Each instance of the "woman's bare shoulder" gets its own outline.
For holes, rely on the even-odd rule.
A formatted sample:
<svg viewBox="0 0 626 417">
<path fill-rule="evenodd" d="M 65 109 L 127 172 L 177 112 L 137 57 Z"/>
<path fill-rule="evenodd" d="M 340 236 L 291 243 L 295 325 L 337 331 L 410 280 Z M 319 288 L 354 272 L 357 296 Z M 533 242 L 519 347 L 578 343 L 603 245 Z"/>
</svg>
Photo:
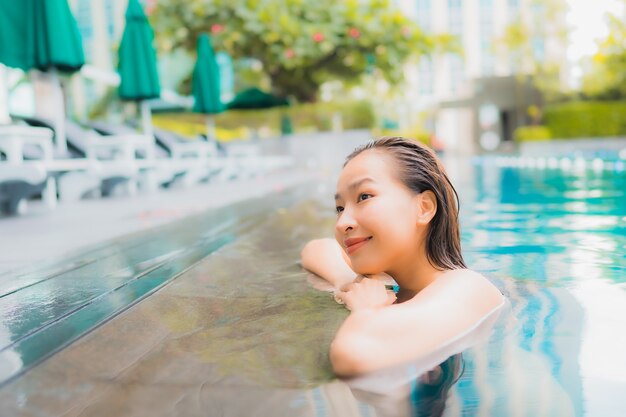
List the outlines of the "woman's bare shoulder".
<svg viewBox="0 0 626 417">
<path fill-rule="evenodd" d="M 468 306 L 484 312 L 488 312 L 498 307 L 504 303 L 505 298 L 495 285 L 480 273 L 467 269 L 458 269 L 444 272 L 439 278 L 425 289 L 419 295 L 438 298 L 441 297 L 448 297 L 452 296 L 458 300 L 464 300 L 464 304 Z"/>
</svg>

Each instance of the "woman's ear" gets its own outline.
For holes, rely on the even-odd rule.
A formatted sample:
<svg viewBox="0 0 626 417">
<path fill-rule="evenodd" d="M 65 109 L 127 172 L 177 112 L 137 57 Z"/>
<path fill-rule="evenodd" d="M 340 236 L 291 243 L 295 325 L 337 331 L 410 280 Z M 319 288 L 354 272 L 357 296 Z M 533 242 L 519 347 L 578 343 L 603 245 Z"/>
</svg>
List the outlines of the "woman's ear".
<svg viewBox="0 0 626 417">
<path fill-rule="evenodd" d="M 437 211 L 437 201 L 435 195 L 432 191 L 428 190 L 423 192 L 418 195 L 418 223 L 425 225 L 429 223 L 435 215 Z"/>
</svg>

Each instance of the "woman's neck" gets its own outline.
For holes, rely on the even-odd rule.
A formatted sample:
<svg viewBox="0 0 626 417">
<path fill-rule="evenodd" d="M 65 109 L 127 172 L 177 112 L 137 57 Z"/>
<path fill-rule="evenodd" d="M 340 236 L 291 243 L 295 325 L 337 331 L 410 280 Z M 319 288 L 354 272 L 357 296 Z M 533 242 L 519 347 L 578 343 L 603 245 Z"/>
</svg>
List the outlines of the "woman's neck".
<svg viewBox="0 0 626 417">
<path fill-rule="evenodd" d="M 392 276 L 399 286 L 400 290 L 398 294 L 399 299 L 405 297 L 410 298 L 425 288 L 439 277 L 444 271 L 438 269 L 431 264 L 426 255 L 425 250 L 421 250 L 418 255 L 407 261 L 399 265 L 398 268 L 386 273 Z"/>
</svg>

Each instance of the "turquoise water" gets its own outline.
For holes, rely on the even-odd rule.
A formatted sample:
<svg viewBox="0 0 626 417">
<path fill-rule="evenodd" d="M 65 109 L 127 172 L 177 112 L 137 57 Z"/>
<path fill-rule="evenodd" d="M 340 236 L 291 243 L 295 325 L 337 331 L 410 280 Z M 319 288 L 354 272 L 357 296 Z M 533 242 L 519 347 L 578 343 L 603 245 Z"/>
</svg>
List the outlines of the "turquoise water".
<svg viewBox="0 0 626 417">
<path fill-rule="evenodd" d="M 496 166 L 494 157 L 476 161 L 474 182 L 459 185 L 462 207 L 463 244 L 468 261 L 476 268 L 499 275 L 554 285 L 566 286 L 577 282 L 581 277 L 579 272 L 586 271 L 583 275 L 611 281 L 617 284 L 624 284 L 626 231 L 626 173 L 622 170 L 527 169 Z"/>
<path fill-rule="evenodd" d="M 622 352 L 626 351 L 626 175 L 621 164 L 598 169 L 568 166 L 564 169 L 543 167 L 525 168 L 503 166 L 497 157 L 475 159 L 468 175 L 457 178 L 457 188 L 460 194 L 463 247 L 467 263 L 493 280 L 511 300 L 514 318 L 505 334 L 495 335 L 489 348 L 465 353 L 465 371 L 451 391 L 449 415 L 576 415 L 625 415 L 626 363 Z"/>
</svg>

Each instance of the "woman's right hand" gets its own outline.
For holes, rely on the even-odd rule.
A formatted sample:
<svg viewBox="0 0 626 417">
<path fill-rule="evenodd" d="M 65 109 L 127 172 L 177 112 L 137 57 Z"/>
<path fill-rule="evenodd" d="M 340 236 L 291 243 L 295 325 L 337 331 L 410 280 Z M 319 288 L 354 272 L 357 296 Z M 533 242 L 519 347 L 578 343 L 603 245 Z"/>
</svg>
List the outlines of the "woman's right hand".
<svg viewBox="0 0 626 417">
<path fill-rule="evenodd" d="M 371 308 L 375 308 L 393 304 L 396 300 L 396 296 L 394 292 L 386 289 L 385 284 L 389 277 L 385 275 L 384 277 L 365 277 L 360 275 L 354 282 L 344 285 L 339 292 L 335 292 L 335 300 L 341 304 L 345 304 L 348 309 L 354 312 L 360 310 Z"/>
</svg>

